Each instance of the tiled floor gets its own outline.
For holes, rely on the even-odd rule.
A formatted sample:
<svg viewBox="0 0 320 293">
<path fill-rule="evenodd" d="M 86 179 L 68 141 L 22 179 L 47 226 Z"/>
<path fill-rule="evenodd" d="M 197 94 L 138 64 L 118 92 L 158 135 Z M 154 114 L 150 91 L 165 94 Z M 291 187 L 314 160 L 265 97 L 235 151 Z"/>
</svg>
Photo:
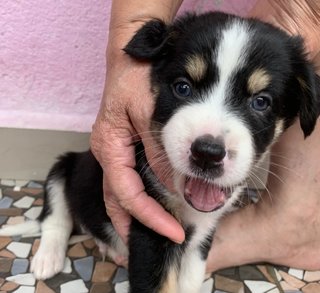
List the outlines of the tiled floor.
<svg viewBox="0 0 320 293">
<path fill-rule="evenodd" d="M 31 260 L 39 244 L 39 237 L 24 238 L 20 237 L 0 237 L 0 293 L 8 292 L 25 293 L 51 293 L 55 292 L 68 293 L 77 293 L 88 292 L 92 293 L 127 292 L 127 271 L 108 261 L 102 261 L 94 241 L 85 235 L 71 237 L 64 271 L 53 278 L 45 281 L 36 281 L 32 274 L 28 273 Z M 207 293 L 211 292 L 218 293 L 262 293 L 266 292 L 271 293 L 281 292 L 296 293 L 300 292 L 307 293 L 320 293 L 320 272 L 312 272 L 272 266 L 262 265 L 243 266 L 220 271 L 212 275 L 203 285 L 201 293 Z M 38 216 L 42 206 L 42 186 L 39 182 L 11 180 L 1 180 L 0 189 L 0 225 L 18 223 L 27 219 L 34 219 Z"/>
</svg>

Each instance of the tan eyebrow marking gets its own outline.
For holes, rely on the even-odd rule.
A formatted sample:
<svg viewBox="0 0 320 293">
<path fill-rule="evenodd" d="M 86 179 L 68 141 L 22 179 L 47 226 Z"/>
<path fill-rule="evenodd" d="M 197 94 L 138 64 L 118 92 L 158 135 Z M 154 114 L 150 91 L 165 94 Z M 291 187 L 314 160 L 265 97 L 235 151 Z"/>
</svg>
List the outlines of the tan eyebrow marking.
<svg viewBox="0 0 320 293">
<path fill-rule="evenodd" d="M 207 66 L 208 66 L 203 57 L 199 55 L 195 55 L 188 57 L 187 60 L 185 67 L 186 70 L 192 79 L 196 81 L 200 81 L 205 75 L 207 70 Z"/>
<path fill-rule="evenodd" d="M 269 74 L 263 69 L 257 69 L 251 74 L 248 80 L 247 85 L 249 93 L 254 94 L 252 93 L 257 93 L 259 92 L 268 86 L 271 80 L 271 78 Z"/>
</svg>

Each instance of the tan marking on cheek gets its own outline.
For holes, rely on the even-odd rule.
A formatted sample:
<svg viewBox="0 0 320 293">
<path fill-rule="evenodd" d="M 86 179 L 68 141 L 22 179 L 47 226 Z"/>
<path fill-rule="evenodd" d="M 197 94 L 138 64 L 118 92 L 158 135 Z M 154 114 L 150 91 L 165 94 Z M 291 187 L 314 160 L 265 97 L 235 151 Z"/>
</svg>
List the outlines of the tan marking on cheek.
<svg viewBox="0 0 320 293">
<path fill-rule="evenodd" d="M 279 137 L 282 133 L 284 129 L 284 122 L 283 120 L 279 120 L 276 122 L 274 134 L 273 143 L 276 142 Z"/>
<path fill-rule="evenodd" d="M 177 292 L 177 273 L 176 271 L 172 266 L 169 271 L 166 279 L 163 283 L 160 290 L 159 289 L 159 293 L 172 293 Z"/>
<path fill-rule="evenodd" d="M 207 69 L 207 64 L 204 59 L 204 58 L 198 55 L 193 55 L 188 58 L 185 67 L 186 70 L 192 79 L 196 81 L 200 81 L 205 76 Z"/>
<path fill-rule="evenodd" d="M 261 91 L 268 86 L 271 80 L 271 78 L 269 74 L 263 69 L 258 69 L 254 71 L 250 76 L 247 84 L 249 93 L 253 94 Z"/>
</svg>

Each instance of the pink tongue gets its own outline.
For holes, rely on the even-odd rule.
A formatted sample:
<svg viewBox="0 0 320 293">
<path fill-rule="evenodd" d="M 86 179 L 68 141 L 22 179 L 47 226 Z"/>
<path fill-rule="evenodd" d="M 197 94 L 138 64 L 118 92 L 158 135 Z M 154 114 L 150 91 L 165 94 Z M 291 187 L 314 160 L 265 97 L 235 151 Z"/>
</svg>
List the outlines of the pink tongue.
<svg viewBox="0 0 320 293">
<path fill-rule="evenodd" d="M 193 206 L 197 210 L 205 212 L 210 212 L 218 208 L 224 204 L 226 198 L 225 194 L 221 189 L 221 188 L 213 184 L 210 184 L 201 179 L 192 178 L 194 179 L 187 180 L 185 185 L 184 196 L 187 202 Z"/>
</svg>

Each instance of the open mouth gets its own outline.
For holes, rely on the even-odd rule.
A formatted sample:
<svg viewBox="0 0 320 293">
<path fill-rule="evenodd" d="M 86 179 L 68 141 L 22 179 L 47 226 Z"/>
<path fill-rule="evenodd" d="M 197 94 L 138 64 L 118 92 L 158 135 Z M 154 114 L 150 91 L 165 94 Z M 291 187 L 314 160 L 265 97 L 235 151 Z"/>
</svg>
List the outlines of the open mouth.
<svg viewBox="0 0 320 293">
<path fill-rule="evenodd" d="M 230 189 L 222 188 L 222 187 L 209 182 L 207 180 L 199 178 L 186 178 L 184 189 L 184 197 L 187 202 L 194 208 L 199 211 L 204 212 L 211 212 L 216 210 L 222 207 L 230 196 Z"/>
</svg>

